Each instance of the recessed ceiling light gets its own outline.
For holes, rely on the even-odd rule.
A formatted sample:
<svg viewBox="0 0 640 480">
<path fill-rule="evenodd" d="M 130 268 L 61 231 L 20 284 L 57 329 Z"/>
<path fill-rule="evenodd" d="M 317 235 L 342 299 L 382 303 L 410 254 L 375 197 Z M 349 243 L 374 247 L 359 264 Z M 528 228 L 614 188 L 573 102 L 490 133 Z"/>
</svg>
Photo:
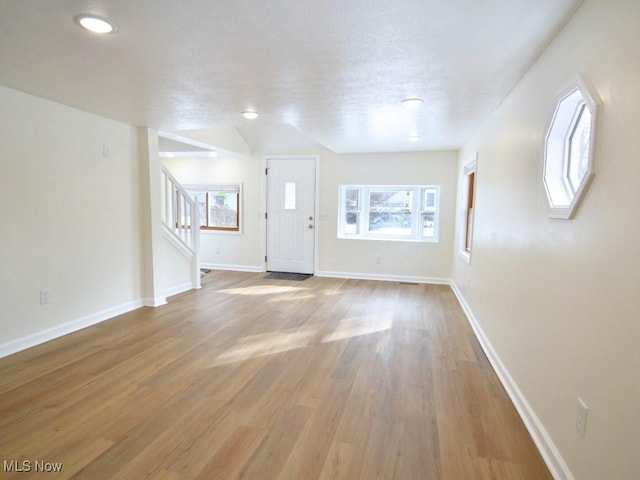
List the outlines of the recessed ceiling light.
<svg viewBox="0 0 640 480">
<path fill-rule="evenodd" d="M 257 118 L 259 114 L 253 111 L 245 111 L 241 114 L 247 119 L 248 119 L 252 120 Z"/>
<path fill-rule="evenodd" d="M 110 20 L 103 17 L 92 15 L 84 14 L 76 17 L 75 19 L 78 24 L 84 28 L 92 32 L 104 34 L 105 33 L 113 33 L 117 31 L 117 25 Z"/>
<path fill-rule="evenodd" d="M 407 98 L 401 102 L 403 106 L 407 107 L 408 108 L 413 108 L 418 106 L 422 104 L 423 100 L 419 98 Z"/>
<path fill-rule="evenodd" d="M 415 134 L 413 134 L 408 137 L 409 141 L 415 142 L 419 140 L 420 139 L 419 135 Z"/>
</svg>

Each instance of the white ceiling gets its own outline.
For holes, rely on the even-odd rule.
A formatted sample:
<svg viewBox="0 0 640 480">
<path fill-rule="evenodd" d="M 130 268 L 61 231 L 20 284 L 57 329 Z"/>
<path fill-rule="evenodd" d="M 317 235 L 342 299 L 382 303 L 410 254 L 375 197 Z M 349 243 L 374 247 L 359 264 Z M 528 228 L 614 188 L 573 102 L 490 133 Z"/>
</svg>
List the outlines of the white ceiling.
<svg viewBox="0 0 640 480">
<path fill-rule="evenodd" d="M 0 5 L 0 84 L 127 123 L 170 131 L 235 126 L 252 149 L 285 147 L 272 138 L 282 133 L 285 144 L 297 130 L 302 134 L 295 144 L 321 145 L 338 153 L 424 150 L 458 148 L 503 100 L 582 0 L 333 0 L 233 0 L 129 0 L 1 0 Z M 118 33 L 100 36 L 84 31 L 73 20 L 79 13 L 93 13 L 110 18 L 120 27 Z M 422 97 L 425 103 L 416 110 L 407 110 L 399 103 L 406 97 Z M 245 109 L 255 109 L 262 115 L 252 123 L 239 115 Z M 418 142 L 407 141 L 412 132 L 421 136 Z"/>
</svg>

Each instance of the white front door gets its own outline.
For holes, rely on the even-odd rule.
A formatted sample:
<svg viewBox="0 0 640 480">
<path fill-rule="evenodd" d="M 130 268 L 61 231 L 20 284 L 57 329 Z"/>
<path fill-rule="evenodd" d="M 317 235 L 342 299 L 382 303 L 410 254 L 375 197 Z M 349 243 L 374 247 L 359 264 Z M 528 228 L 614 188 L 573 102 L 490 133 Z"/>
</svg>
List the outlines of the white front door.
<svg viewBox="0 0 640 480">
<path fill-rule="evenodd" d="M 268 158 L 267 163 L 267 186 L 266 263 L 268 271 L 314 274 L 315 222 L 315 182 L 316 162 L 315 158 Z"/>
</svg>

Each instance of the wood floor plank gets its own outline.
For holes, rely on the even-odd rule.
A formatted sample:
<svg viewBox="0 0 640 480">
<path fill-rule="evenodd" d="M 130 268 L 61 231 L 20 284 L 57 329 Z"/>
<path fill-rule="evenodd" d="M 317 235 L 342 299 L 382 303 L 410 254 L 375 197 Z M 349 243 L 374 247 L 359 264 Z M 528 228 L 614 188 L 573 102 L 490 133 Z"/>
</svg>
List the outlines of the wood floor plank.
<svg viewBox="0 0 640 480">
<path fill-rule="evenodd" d="M 50 458 L 60 458 L 64 455 L 64 467 L 60 475 L 56 475 L 57 480 L 61 480 L 71 478 L 77 473 L 94 460 L 105 452 L 114 445 L 113 441 L 102 438 L 96 438 L 89 443 L 80 442 L 71 448 L 67 448 L 64 452 L 55 450 L 50 454 Z"/>
<path fill-rule="evenodd" d="M 218 453 L 237 433 L 239 428 L 245 428 L 240 423 L 230 408 L 224 406 L 209 416 L 208 420 L 199 426 L 203 427 L 198 431 L 194 431 L 190 437 L 179 439 L 175 442 L 176 448 L 171 455 L 162 459 L 161 464 L 171 471 L 194 478 L 207 472 L 207 466 Z M 243 457 L 228 467 L 237 469 L 242 467 L 249 459 Z M 260 431 L 260 435 L 265 435 L 267 431 Z M 211 468 L 217 468 L 215 461 Z"/>
<path fill-rule="evenodd" d="M 339 480 L 551 480 L 550 475 L 516 411 L 478 343 L 449 286 L 311 277 L 303 282 L 266 280 L 261 273 L 213 272 L 203 278 L 203 289 L 173 296 L 167 305 L 157 308 L 143 308 L 0 360 L 0 460 L 62 462 L 63 470 L 46 478 L 194 480 L 198 479 Z M 39 478 L 35 472 L 2 472 L 1 478 Z"/>
<path fill-rule="evenodd" d="M 357 447 L 353 444 L 333 441 L 325 459 L 325 463 L 318 479 L 321 480 L 350 480 L 358 477 L 354 472 L 359 469 L 354 460 Z"/>
<path fill-rule="evenodd" d="M 298 359 L 292 359 L 296 364 L 304 369 L 300 379 L 290 397 L 291 403 L 316 407 L 322 400 L 334 376 L 334 372 L 339 362 L 343 355 L 347 345 L 346 341 L 340 342 L 329 342 L 316 345 L 311 345 L 298 354 Z"/>
<path fill-rule="evenodd" d="M 318 478 L 324 466 L 328 452 L 343 414 L 347 396 L 349 395 L 353 382 L 348 380 L 332 380 L 320 406 L 316 409 L 296 442 L 278 479 L 283 480 L 296 480 L 302 478 Z"/>
<path fill-rule="evenodd" d="M 253 480 L 270 479 L 277 479 L 301 433 L 311 414 L 311 408 L 297 405 L 287 405 L 282 411 L 276 422 L 266 435 L 248 462 L 241 470 L 237 477 L 239 479 Z"/>
<path fill-rule="evenodd" d="M 253 455 L 255 451 L 261 444 L 267 434 L 266 430 L 241 425 L 236 430 L 202 469 L 196 480 L 224 480 L 238 477 L 246 463 Z"/>
</svg>

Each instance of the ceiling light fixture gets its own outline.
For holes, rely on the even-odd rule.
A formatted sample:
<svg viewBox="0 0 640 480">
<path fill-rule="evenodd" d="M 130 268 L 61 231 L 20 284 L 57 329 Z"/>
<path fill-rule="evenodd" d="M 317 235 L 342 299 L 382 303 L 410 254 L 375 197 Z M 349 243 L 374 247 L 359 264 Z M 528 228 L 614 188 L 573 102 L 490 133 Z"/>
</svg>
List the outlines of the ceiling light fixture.
<svg viewBox="0 0 640 480">
<path fill-rule="evenodd" d="M 415 142 L 419 140 L 420 139 L 419 135 L 415 134 L 413 134 L 408 137 L 409 141 Z"/>
<path fill-rule="evenodd" d="M 401 102 L 403 106 L 407 107 L 408 108 L 414 108 L 422 104 L 423 100 L 419 98 L 407 98 Z"/>
<path fill-rule="evenodd" d="M 253 111 L 245 111 L 241 113 L 244 117 L 245 118 L 251 120 L 255 119 L 258 117 L 258 113 L 257 113 Z"/>
<path fill-rule="evenodd" d="M 105 34 L 106 33 L 115 33 L 118 29 L 116 24 L 110 20 L 103 17 L 96 16 L 96 15 L 83 14 L 76 17 L 75 16 L 75 20 L 79 25 L 88 30 L 95 33 Z"/>
</svg>

